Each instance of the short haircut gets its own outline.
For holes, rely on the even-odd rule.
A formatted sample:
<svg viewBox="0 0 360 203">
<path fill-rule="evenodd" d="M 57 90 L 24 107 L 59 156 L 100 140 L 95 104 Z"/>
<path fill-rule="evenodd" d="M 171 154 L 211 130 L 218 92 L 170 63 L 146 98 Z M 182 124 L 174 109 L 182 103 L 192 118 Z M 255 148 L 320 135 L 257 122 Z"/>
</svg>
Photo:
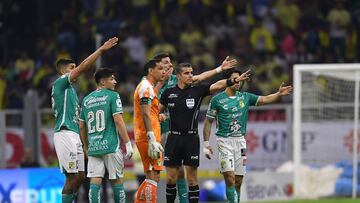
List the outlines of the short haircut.
<svg viewBox="0 0 360 203">
<path fill-rule="evenodd" d="M 160 52 L 162 53 L 157 53 L 153 58 L 153 59 L 162 60 L 164 58 L 169 57 L 170 59 L 170 54 L 165 52 Z"/>
<path fill-rule="evenodd" d="M 149 61 L 145 63 L 144 67 L 143 71 L 144 69 L 144 74 L 147 75 L 149 70 L 150 69 L 154 69 L 156 66 L 160 61 L 159 59 L 153 59 L 149 60 Z"/>
<path fill-rule="evenodd" d="M 224 72 L 223 77 L 226 79 L 230 78 L 233 73 L 238 73 L 240 75 L 243 73 L 238 69 L 240 68 L 234 68 L 229 70 L 228 70 Z"/>
<path fill-rule="evenodd" d="M 180 74 L 181 73 L 183 68 L 192 68 L 192 65 L 190 63 L 186 62 L 182 63 L 181 62 L 175 70 L 175 73 L 178 74 Z"/>
<path fill-rule="evenodd" d="M 75 61 L 71 59 L 59 59 L 56 64 L 56 69 L 58 73 L 60 73 L 62 69 L 69 65 L 69 64 L 74 63 L 75 65 Z"/>
<path fill-rule="evenodd" d="M 112 69 L 108 68 L 99 68 L 95 71 L 94 76 L 94 78 L 96 83 L 99 84 L 101 79 L 103 79 L 111 77 L 113 74 L 114 76 L 114 71 Z"/>
</svg>

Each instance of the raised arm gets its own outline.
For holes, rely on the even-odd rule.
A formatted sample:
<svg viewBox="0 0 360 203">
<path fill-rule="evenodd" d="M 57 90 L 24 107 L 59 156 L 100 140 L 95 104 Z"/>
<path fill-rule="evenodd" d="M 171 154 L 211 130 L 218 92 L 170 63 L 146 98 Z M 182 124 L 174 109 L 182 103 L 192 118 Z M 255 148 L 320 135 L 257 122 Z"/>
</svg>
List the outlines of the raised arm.
<svg viewBox="0 0 360 203">
<path fill-rule="evenodd" d="M 284 81 L 280 86 L 278 92 L 265 96 L 260 96 L 259 100 L 257 104 L 258 106 L 273 103 L 277 101 L 283 96 L 288 95 L 290 94 L 292 90 L 292 86 L 284 86 Z"/>
<path fill-rule="evenodd" d="M 227 87 L 239 82 L 242 81 L 248 80 L 250 76 L 250 71 L 252 70 L 247 70 L 247 71 L 243 73 L 243 74 L 236 78 L 230 79 L 226 79 L 220 80 L 215 83 L 211 85 L 209 90 L 210 92 L 210 94 L 212 94 Z"/>
<path fill-rule="evenodd" d="M 230 60 L 228 55 L 225 60 L 222 63 L 222 65 L 216 68 L 202 73 L 198 75 L 193 76 L 193 83 L 198 83 L 212 77 L 221 72 L 235 67 L 237 64 L 237 63 L 236 59 L 234 59 Z"/>
<path fill-rule="evenodd" d="M 113 117 L 116 128 L 120 135 L 120 137 L 125 144 L 126 148 L 126 153 L 125 157 L 128 159 L 130 159 L 132 157 L 133 153 L 133 151 L 130 139 L 127 132 L 126 126 L 121 113 L 116 113 L 118 114 L 114 114 Z"/>
<path fill-rule="evenodd" d="M 118 39 L 117 37 L 113 37 L 105 42 L 105 43 L 89 56 L 77 67 L 75 69 L 71 71 L 70 77 L 70 81 L 74 81 L 77 78 L 84 72 L 91 68 L 91 66 L 96 60 L 104 51 L 108 50 L 114 46 L 118 43 Z"/>
</svg>

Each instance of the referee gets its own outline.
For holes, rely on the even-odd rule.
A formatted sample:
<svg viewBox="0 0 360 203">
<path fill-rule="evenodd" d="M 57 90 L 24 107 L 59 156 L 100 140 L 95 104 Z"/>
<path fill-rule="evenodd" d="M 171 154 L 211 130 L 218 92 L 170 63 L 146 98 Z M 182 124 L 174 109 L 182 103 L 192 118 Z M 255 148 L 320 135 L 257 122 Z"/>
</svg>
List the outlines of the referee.
<svg viewBox="0 0 360 203">
<path fill-rule="evenodd" d="M 210 85 L 192 85 L 193 79 L 193 69 L 190 63 L 181 63 L 175 71 L 178 81 L 177 86 L 165 90 L 160 99 L 160 112 L 163 112 L 168 107 L 170 118 L 170 133 L 167 139 L 165 147 L 164 165 L 166 166 L 167 176 L 166 194 L 167 202 L 174 202 L 176 197 L 176 183 L 180 166 L 185 165 L 186 174 L 189 187 L 189 203 L 198 202 L 199 196 L 199 188 L 197 178 L 197 170 L 199 163 L 200 142 L 198 132 L 198 115 L 202 100 L 205 97 L 234 84 L 240 81 L 248 79 L 250 70 L 247 71 L 238 77 L 226 80 L 222 80 Z"/>
</svg>

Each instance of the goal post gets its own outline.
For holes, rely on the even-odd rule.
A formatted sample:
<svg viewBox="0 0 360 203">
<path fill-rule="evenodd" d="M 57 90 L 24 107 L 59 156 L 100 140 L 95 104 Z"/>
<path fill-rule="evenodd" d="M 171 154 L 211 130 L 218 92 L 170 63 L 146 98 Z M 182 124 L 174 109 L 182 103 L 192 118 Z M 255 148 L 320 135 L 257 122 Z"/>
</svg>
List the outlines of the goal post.
<svg viewBox="0 0 360 203">
<path fill-rule="evenodd" d="M 359 143 L 358 139 L 359 133 L 359 100 L 360 64 L 294 64 L 294 93 L 293 106 L 294 110 L 293 125 L 293 151 L 294 173 L 294 194 L 295 198 L 302 198 L 300 190 L 301 186 L 301 167 L 305 165 L 313 167 L 321 167 L 343 161 L 347 161 L 352 164 L 352 197 L 356 198 L 357 187 L 358 183 L 358 149 Z M 311 145 L 307 143 L 308 139 L 312 141 Z M 344 150 L 344 142 L 348 148 Z M 306 138 L 311 136 L 311 139 Z"/>
</svg>

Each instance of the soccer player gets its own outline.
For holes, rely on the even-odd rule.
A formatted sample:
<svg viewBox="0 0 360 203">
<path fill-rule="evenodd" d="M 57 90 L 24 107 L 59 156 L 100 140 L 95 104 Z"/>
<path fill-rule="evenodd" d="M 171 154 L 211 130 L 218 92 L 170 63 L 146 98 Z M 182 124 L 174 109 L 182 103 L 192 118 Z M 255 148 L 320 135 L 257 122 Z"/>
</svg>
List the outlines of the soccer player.
<svg viewBox="0 0 360 203">
<path fill-rule="evenodd" d="M 89 56 L 77 67 L 76 66 L 74 61 L 70 59 L 60 59 L 57 63 L 56 68 L 60 77 L 53 83 L 51 96 L 52 102 L 52 107 L 54 111 L 55 119 L 55 125 L 54 144 L 59 162 L 61 172 L 66 174 L 65 184 L 62 191 L 62 203 L 72 202 L 76 198 L 76 194 L 82 182 L 85 178 L 84 169 L 84 155 L 79 134 L 79 123 L 78 125 L 79 113 L 78 98 L 72 84 L 82 73 L 90 69 L 92 65 L 95 61 L 104 51 L 108 50 L 117 44 L 118 38 L 114 37 L 107 41 L 93 53 Z"/>
<path fill-rule="evenodd" d="M 164 81 L 158 83 L 156 87 L 158 90 L 158 98 L 161 98 L 162 93 L 167 89 L 176 86 L 178 81 L 176 75 L 173 75 L 173 65 L 170 58 L 170 55 L 166 53 L 159 53 L 153 58 L 160 60 L 161 65 L 165 68 L 165 77 Z M 229 60 L 228 56 L 223 62 L 221 66 L 209 71 L 203 72 L 202 74 L 193 76 L 193 84 L 198 83 L 211 77 L 223 71 L 223 70 L 227 70 L 234 67 L 236 63 L 236 60 Z M 187 186 L 184 171 L 184 167 L 180 167 L 179 170 L 178 179 L 176 185 L 177 186 L 180 203 L 184 203 L 188 202 L 187 192 Z M 162 143 L 163 147 L 165 145 L 167 134 L 168 136 L 170 122 L 169 118 L 164 115 L 166 114 L 160 114 L 160 119 Z"/>
<path fill-rule="evenodd" d="M 123 170 L 124 168 L 123 155 L 120 148 L 120 136 L 126 147 L 126 158 L 130 159 L 133 153 L 132 147 L 122 115 L 123 112 L 121 99 L 118 93 L 114 91 L 116 81 L 112 70 L 107 68 L 100 68 L 95 72 L 94 77 L 97 84 L 97 89 L 89 94 L 83 99 L 80 117 L 80 132 L 81 138 L 84 144 L 85 157 L 88 153 L 88 172 L 87 176 L 90 180 L 89 201 L 93 203 L 100 203 L 100 189 L 106 168 L 113 188 L 113 194 L 115 203 L 126 203 L 126 198 L 123 185 Z"/>
<path fill-rule="evenodd" d="M 157 93 L 154 88 L 155 84 L 163 80 L 165 76 L 165 68 L 160 64 L 160 60 L 153 59 L 144 64 L 144 70 L 145 76 L 138 85 L 134 93 L 134 127 L 135 141 L 141 157 L 146 178 L 138 189 L 135 202 L 156 202 L 156 198 L 157 184 L 160 178 L 160 173 L 163 169 L 163 154 L 162 156 L 163 149 L 160 143 L 161 141 L 161 136 L 159 118 L 159 100 L 157 96 Z"/>
<path fill-rule="evenodd" d="M 249 106 L 258 106 L 273 103 L 283 96 L 290 94 L 292 87 L 282 84 L 276 93 L 265 96 L 260 96 L 245 92 L 240 92 L 244 82 L 240 81 L 228 87 L 223 91 L 212 98 L 209 105 L 205 120 L 203 132 L 204 140 L 204 153 L 207 158 L 210 159 L 213 152 L 209 142 L 211 131 L 211 125 L 215 118 L 217 122 L 217 129 L 216 133 L 217 145 L 219 152 L 218 156 L 220 172 L 222 173 L 226 183 L 226 193 L 229 203 L 240 202 L 240 190 L 243 178 L 245 174 L 246 160 L 246 143 L 245 138 L 247 121 Z M 232 79 L 239 77 L 242 73 L 238 70 L 234 69 L 227 74 L 227 78 Z"/>
<path fill-rule="evenodd" d="M 166 140 L 164 162 L 167 172 L 167 179 L 166 194 L 167 202 L 174 202 L 176 197 L 176 183 L 178 176 L 179 170 L 183 164 L 186 171 L 187 179 L 189 186 L 188 198 L 190 203 L 194 202 L 198 202 L 199 196 L 199 188 L 197 178 L 197 169 L 199 165 L 199 161 L 200 143 L 198 133 L 198 115 L 202 99 L 206 96 L 214 93 L 219 90 L 224 89 L 227 85 L 231 85 L 235 82 L 242 80 L 248 79 L 249 71 L 238 77 L 230 80 L 221 80 L 211 85 L 193 85 L 193 69 L 189 63 L 181 63 L 176 70 L 176 73 L 178 80 L 177 86 L 165 90 L 160 99 L 160 112 L 163 112 L 167 108 L 170 115 L 170 133 Z"/>
</svg>

